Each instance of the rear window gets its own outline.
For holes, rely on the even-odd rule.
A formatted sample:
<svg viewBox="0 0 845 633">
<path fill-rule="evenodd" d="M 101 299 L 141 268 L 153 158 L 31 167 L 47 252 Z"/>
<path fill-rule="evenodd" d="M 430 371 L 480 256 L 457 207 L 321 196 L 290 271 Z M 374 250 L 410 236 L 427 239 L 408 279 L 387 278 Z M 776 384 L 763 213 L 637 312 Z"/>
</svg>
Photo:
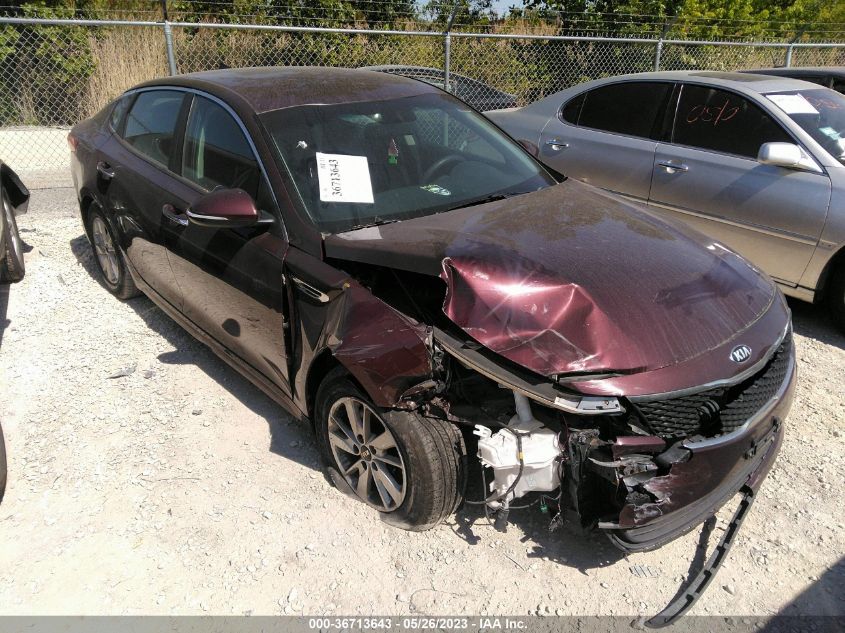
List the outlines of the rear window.
<svg viewBox="0 0 845 633">
<path fill-rule="evenodd" d="M 160 164 L 168 166 L 174 147 L 174 139 L 175 129 L 184 97 L 183 93 L 171 90 L 154 90 L 140 93 L 129 111 L 122 136 L 124 140 L 142 154 Z"/>
<path fill-rule="evenodd" d="M 647 138 L 651 137 L 657 120 L 662 114 L 671 84 L 659 82 L 624 82 L 600 87 L 585 93 L 576 125 L 603 131 L 637 137 Z M 576 99 L 565 106 L 562 116 L 570 123 L 575 115 Z"/>
</svg>

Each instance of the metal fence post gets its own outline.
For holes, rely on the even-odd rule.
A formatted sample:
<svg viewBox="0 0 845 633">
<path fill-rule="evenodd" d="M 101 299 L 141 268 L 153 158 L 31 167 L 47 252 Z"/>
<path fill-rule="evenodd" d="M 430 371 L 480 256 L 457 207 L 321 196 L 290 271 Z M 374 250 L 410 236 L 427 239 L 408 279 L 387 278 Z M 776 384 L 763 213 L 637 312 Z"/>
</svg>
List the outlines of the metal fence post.
<svg viewBox="0 0 845 633">
<path fill-rule="evenodd" d="M 450 86 L 450 77 L 451 55 L 451 33 L 447 31 L 444 35 L 444 88 L 448 93 Z"/>
<path fill-rule="evenodd" d="M 657 43 L 655 55 L 654 70 L 656 72 L 660 70 L 660 66 L 663 46 L 663 39 L 661 38 Z"/>
<path fill-rule="evenodd" d="M 785 67 L 791 67 L 793 50 L 795 45 L 791 44 L 787 47 L 785 59 Z"/>
<path fill-rule="evenodd" d="M 444 34 L 444 89 L 450 93 L 451 54 L 451 30 L 457 13 L 458 5 L 461 0 L 455 0 L 448 18 Z"/>
<path fill-rule="evenodd" d="M 171 25 L 169 21 L 165 21 L 163 26 L 165 39 L 167 57 L 170 75 L 172 76 L 178 74 L 175 59 L 173 46 Z"/>
</svg>

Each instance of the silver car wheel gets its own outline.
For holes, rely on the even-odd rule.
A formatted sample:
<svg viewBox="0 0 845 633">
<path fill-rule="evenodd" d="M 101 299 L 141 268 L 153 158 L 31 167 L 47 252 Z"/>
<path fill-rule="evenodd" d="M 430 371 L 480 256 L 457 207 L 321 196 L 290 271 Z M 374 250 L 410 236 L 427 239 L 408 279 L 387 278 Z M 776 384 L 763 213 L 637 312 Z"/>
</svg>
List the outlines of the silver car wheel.
<svg viewBox="0 0 845 633">
<path fill-rule="evenodd" d="M 103 219 L 99 216 L 95 216 L 92 223 L 92 230 L 95 253 L 105 278 L 109 284 L 116 285 L 119 280 L 119 268 L 118 255 L 110 234 Z"/>
<path fill-rule="evenodd" d="M 360 499 L 380 511 L 387 512 L 394 510 L 402 504 L 406 493 L 407 479 L 404 462 L 395 437 L 376 412 L 366 403 L 354 397 L 345 397 L 337 400 L 330 409 L 328 423 L 328 438 L 333 457 L 343 477 Z"/>
</svg>

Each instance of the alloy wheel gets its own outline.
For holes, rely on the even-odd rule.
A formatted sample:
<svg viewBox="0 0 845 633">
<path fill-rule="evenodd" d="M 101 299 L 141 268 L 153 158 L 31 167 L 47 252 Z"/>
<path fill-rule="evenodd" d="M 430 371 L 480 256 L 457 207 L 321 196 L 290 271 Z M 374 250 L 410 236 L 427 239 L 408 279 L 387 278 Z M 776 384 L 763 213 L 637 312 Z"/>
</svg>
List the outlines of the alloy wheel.
<svg viewBox="0 0 845 633">
<path fill-rule="evenodd" d="M 361 500 L 383 512 L 395 511 L 402 503 L 406 494 L 407 479 L 405 465 L 395 437 L 373 408 L 357 398 L 345 397 L 336 401 L 329 412 L 328 427 L 328 439 L 334 459 L 347 483 Z"/>
<path fill-rule="evenodd" d="M 119 280 L 119 265 L 117 252 L 110 234 L 103 219 L 97 214 L 92 221 L 92 230 L 95 253 L 104 275 L 109 284 L 116 285 Z"/>
</svg>

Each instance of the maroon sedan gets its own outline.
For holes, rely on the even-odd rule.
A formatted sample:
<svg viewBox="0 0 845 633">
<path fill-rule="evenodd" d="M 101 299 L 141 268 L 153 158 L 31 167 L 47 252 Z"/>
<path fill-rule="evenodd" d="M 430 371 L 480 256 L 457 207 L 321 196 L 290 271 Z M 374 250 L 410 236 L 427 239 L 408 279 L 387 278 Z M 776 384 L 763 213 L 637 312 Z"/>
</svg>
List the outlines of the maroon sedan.
<svg viewBox="0 0 845 633">
<path fill-rule="evenodd" d="M 499 129 L 458 100 L 425 83 L 375 72 L 324 68 L 266 68 L 216 71 L 155 80 L 133 89 L 71 131 L 72 169 L 84 225 L 107 288 L 124 300 L 141 291 L 290 412 L 312 423 L 327 471 L 337 486 L 376 509 L 395 526 L 417 530 L 433 527 L 463 503 L 470 441 L 485 478 L 485 510 L 504 528 L 510 506 L 539 501 L 556 515 L 572 508 L 584 526 L 597 526 L 627 552 L 658 547 L 703 522 L 740 490 L 749 500 L 775 459 L 793 392 L 795 367 L 788 307 L 770 280 L 722 245 L 660 220 L 613 196 L 549 172 Z"/>
</svg>

